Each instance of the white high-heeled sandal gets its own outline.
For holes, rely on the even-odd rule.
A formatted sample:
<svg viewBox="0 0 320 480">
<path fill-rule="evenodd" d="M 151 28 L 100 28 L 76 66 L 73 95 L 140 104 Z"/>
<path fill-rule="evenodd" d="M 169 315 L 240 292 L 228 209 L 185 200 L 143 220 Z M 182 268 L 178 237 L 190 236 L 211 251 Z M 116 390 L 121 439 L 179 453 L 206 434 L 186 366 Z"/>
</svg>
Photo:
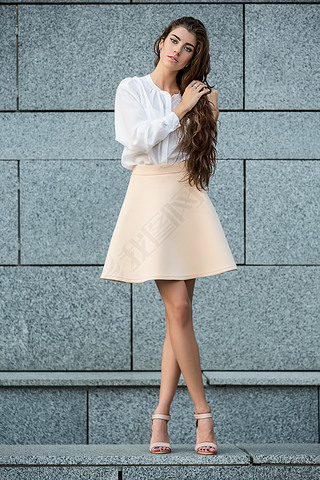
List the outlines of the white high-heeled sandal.
<svg viewBox="0 0 320 480">
<path fill-rule="evenodd" d="M 196 443 L 195 448 L 196 453 L 199 454 L 213 455 L 217 454 L 217 451 L 218 447 L 216 443 L 207 441 L 208 442 L 204 442 Z M 212 412 L 206 412 L 208 413 L 196 414 L 195 412 L 194 416 L 197 420 L 196 421 L 196 429 L 198 425 L 198 419 L 212 417 Z M 208 451 L 210 452 L 200 451 L 199 450 L 200 447 L 212 447 L 216 449 L 216 451 L 214 452 Z"/>
<path fill-rule="evenodd" d="M 169 453 L 171 452 L 171 444 L 166 442 L 153 442 L 149 447 L 150 452 L 154 454 L 164 454 Z M 155 419 L 161 419 L 169 421 L 171 419 L 171 415 L 161 414 L 153 414 L 152 416 L 152 420 Z M 170 450 L 163 450 L 153 451 L 151 450 L 155 447 L 162 447 L 160 446 L 168 447 Z M 151 424 L 151 432 L 152 430 L 152 422 Z"/>
</svg>

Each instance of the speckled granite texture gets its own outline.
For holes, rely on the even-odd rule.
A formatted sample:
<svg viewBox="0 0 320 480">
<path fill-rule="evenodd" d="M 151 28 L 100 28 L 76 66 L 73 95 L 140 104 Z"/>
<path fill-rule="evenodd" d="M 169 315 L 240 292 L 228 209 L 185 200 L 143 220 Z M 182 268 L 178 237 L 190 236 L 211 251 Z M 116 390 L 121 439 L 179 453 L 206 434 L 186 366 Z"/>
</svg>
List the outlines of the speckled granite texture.
<svg viewBox="0 0 320 480">
<path fill-rule="evenodd" d="M 17 162 L 11 161 L 0 161 L 0 200 L 0 232 L 5 233 L 0 235 L 0 261 L 2 265 L 11 264 L 16 264 L 18 261 L 18 240 L 17 236 L 18 220 L 17 210 L 18 190 L 18 178 L 17 173 L 18 167 Z"/>
<path fill-rule="evenodd" d="M 242 480 L 262 480 L 267 478 L 273 480 L 317 480 L 319 476 L 319 465 L 320 445 L 310 444 L 239 445 L 221 444 L 218 455 L 197 455 L 190 445 L 176 444 L 169 455 L 154 455 L 148 452 L 147 445 L 62 445 L 24 445 L 0 446 L 0 475 L 5 480 L 12 480 L 17 477 L 29 480 L 38 479 L 42 480 L 49 479 L 71 478 L 91 480 L 101 478 L 110 480 L 127 479 L 161 480 L 171 478 L 179 480 L 202 479 L 209 480 L 213 479 L 232 480 L 236 478 Z"/>
<path fill-rule="evenodd" d="M 0 480 L 63 478 L 126 480 L 210 479 L 309 480 L 320 474 L 313 447 L 288 446 L 290 442 L 306 445 L 319 442 L 320 306 L 320 168 L 319 6 L 312 1 L 212 0 L 204 1 L 86 0 L 2 0 L 0 7 L 0 326 L 0 430 L 3 447 L 46 444 L 43 464 L 1 466 Z M 145 75 L 153 70 L 153 42 L 167 22 L 182 16 L 196 16 L 207 26 L 210 43 L 211 69 L 208 80 L 219 92 L 217 167 L 207 191 L 216 209 L 239 270 L 197 280 L 194 291 L 193 322 L 199 349 L 206 395 L 214 413 L 217 438 L 221 444 L 222 457 L 203 458 L 184 448 L 195 441 L 194 406 L 182 375 L 172 407 L 173 418 L 168 427 L 173 443 L 182 448 L 169 458 L 146 458 L 136 445 L 146 445 L 150 438 L 151 415 L 158 401 L 163 340 L 166 333 L 164 305 L 154 281 L 131 285 L 109 282 L 100 278 L 107 250 L 131 174 L 119 164 L 123 147 L 114 140 L 114 97 L 117 86 L 124 77 Z M 137 464 L 123 463 L 129 449 L 112 465 L 107 462 L 119 451 L 112 450 L 106 464 L 83 463 L 82 449 L 78 463 L 59 463 L 52 469 L 47 462 L 51 446 L 88 444 L 93 446 L 114 444 L 132 447 Z"/>
<path fill-rule="evenodd" d="M 6 5 L 8 6 L 0 5 L 0 40 L 1 44 L 0 67 L 1 74 L 0 89 L 0 110 L 14 110 L 16 107 L 16 42 L 15 34 L 16 26 L 16 14 L 14 5 Z"/>
<path fill-rule="evenodd" d="M 31 383 L 16 379 L 15 386 L 2 386 L 0 390 L 2 414 L 0 418 L 1 439 L 3 444 L 29 444 L 35 443 L 46 444 L 83 443 L 85 438 L 89 443 L 100 444 L 121 444 L 125 441 L 129 444 L 143 443 L 150 438 L 151 415 L 157 403 L 159 391 L 159 376 L 139 377 L 134 375 L 131 381 L 128 374 L 123 378 L 119 377 L 118 383 L 113 377 L 108 387 L 108 379 L 88 376 L 88 386 L 71 376 L 68 381 L 59 380 L 56 384 L 54 378 L 49 379 L 43 386 L 37 386 L 35 379 Z M 318 386 L 277 385 L 262 385 L 261 379 L 259 385 L 206 385 L 206 397 L 212 408 L 217 439 L 219 443 L 254 442 L 262 443 L 293 442 L 309 443 L 318 441 Z M 186 387 L 181 380 L 175 395 L 170 411 L 172 418 L 167 426 L 171 441 L 175 443 L 191 443 L 195 441 L 196 432 L 193 403 Z"/>
</svg>

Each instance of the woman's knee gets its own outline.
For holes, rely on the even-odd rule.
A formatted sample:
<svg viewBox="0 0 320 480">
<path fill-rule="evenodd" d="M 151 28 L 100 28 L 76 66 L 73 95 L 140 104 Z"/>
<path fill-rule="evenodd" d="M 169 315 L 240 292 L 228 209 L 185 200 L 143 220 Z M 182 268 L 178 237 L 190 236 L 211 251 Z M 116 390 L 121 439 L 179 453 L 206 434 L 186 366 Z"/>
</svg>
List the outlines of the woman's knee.
<svg viewBox="0 0 320 480">
<path fill-rule="evenodd" d="M 188 325 L 192 320 L 192 301 L 190 298 L 185 281 L 156 280 L 156 283 L 164 303 L 166 317 L 170 326 L 173 323 L 179 326 L 184 327 Z"/>
<path fill-rule="evenodd" d="M 178 300 L 171 304 L 169 308 L 167 308 L 168 316 L 168 320 L 171 326 L 172 322 L 173 323 L 178 326 L 183 328 L 187 326 L 192 320 L 192 303 L 188 298 L 183 300 Z"/>
</svg>

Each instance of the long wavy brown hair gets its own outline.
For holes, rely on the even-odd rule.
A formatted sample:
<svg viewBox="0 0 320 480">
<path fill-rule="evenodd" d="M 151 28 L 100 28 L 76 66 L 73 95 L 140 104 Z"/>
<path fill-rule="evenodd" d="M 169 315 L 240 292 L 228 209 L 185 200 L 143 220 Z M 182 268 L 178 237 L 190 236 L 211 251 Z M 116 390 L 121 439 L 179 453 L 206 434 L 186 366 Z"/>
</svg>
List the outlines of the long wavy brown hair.
<svg viewBox="0 0 320 480">
<path fill-rule="evenodd" d="M 216 166 L 217 124 L 213 116 L 210 102 L 206 94 L 201 96 L 196 105 L 180 120 L 181 128 L 179 132 L 179 155 L 183 153 L 186 158 L 187 176 L 190 185 L 195 185 L 200 190 L 208 189 L 210 176 L 215 174 Z M 211 89 L 214 88 L 207 83 L 207 76 L 210 71 L 210 66 L 209 43 L 207 31 L 202 22 L 192 17 L 182 17 L 174 20 L 165 28 L 160 36 L 156 40 L 154 44 L 154 50 L 156 57 L 154 64 L 156 67 L 160 59 L 160 51 L 159 44 L 161 39 L 165 40 L 172 30 L 180 26 L 185 28 L 196 36 L 197 42 L 193 57 L 187 66 L 178 71 L 176 80 L 182 96 L 191 81 L 196 79 L 202 82 Z"/>
</svg>

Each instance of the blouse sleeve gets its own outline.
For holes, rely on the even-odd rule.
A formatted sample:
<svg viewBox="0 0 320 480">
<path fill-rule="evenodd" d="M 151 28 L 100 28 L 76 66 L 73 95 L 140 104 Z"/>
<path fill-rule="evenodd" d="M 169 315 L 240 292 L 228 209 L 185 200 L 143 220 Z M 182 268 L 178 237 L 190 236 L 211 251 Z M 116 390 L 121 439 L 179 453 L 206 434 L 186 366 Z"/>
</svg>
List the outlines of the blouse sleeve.
<svg viewBox="0 0 320 480">
<path fill-rule="evenodd" d="M 158 143 L 166 138 L 169 134 L 180 126 L 179 117 L 172 111 L 167 115 L 152 120 L 148 120 L 146 112 L 142 105 L 134 88 L 129 88 L 128 83 L 125 78 L 119 85 L 116 92 L 115 101 L 115 126 L 116 140 L 130 150 L 147 152 Z"/>
</svg>

